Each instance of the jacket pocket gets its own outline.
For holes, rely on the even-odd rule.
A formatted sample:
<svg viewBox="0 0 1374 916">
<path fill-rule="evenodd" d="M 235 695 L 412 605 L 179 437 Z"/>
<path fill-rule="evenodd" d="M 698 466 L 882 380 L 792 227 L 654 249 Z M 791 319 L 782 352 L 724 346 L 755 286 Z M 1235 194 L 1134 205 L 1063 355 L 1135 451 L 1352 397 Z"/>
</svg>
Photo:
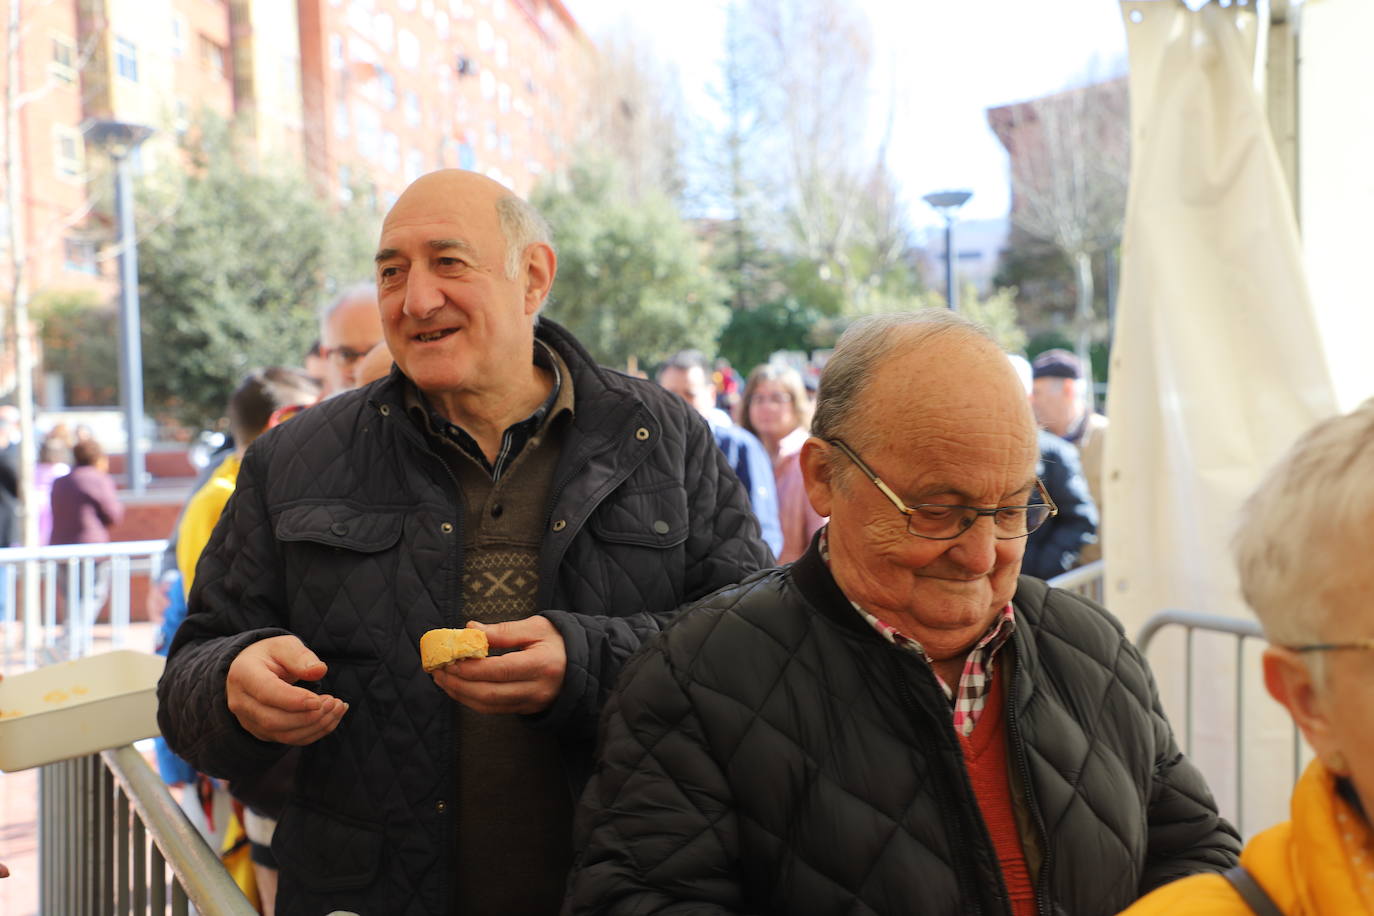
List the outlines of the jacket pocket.
<svg viewBox="0 0 1374 916">
<path fill-rule="evenodd" d="M 348 505 L 334 503 L 297 505 L 282 510 L 275 519 L 275 535 L 280 542 L 309 542 L 336 548 L 365 553 L 374 553 L 386 550 L 398 543 L 402 533 L 404 517 L 402 513 L 393 511 L 364 511 Z"/>
<path fill-rule="evenodd" d="M 686 541 L 688 535 L 687 500 L 685 490 L 678 484 L 674 483 L 652 489 L 626 489 L 613 493 L 596 511 L 590 520 L 590 528 L 597 538 L 607 542 L 660 549 L 674 547 Z"/>
<path fill-rule="evenodd" d="M 311 807 L 293 801 L 287 806 L 273 838 L 272 850 L 282 869 L 308 890 L 317 893 L 359 890 L 372 884 L 379 873 L 384 846 L 384 835 L 378 826 Z"/>
</svg>

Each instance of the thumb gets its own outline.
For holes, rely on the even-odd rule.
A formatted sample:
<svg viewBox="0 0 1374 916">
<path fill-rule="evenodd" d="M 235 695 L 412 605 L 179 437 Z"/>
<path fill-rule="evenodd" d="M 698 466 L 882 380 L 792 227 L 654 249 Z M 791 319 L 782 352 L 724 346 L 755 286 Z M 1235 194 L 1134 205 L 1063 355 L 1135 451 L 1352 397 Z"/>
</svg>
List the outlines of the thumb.
<svg viewBox="0 0 1374 916">
<path fill-rule="evenodd" d="M 288 680 L 293 682 L 298 680 L 315 681 L 323 677 L 327 670 L 327 666 L 309 649 L 302 646 L 299 651 L 285 652 L 278 656 L 277 661 L 281 665 Z"/>
</svg>

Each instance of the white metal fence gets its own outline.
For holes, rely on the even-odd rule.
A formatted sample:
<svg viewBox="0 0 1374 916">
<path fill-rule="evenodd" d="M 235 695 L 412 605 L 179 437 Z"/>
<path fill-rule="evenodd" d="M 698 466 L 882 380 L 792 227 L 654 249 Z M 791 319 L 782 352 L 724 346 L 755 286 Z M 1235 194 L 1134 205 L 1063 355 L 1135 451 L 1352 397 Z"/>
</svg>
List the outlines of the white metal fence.
<svg viewBox="0 0 1374 916">
<path fill-rule="evenodd" d="M 157 773 L 137 749 L 126 746 L 45 766 L 39 769 L 38 836 L 39 913 L 66 916 L 103 916 L 107 914 L 186 914 L 194 910 L 204 916 L 246 916 L 255 912 L 211 849 L 187 818 Z M 133 577 L 144 574 L 155 577 L 166 543 L 165 539 L 105 544 L 0 549 L 0 670 L 29 668 L 88 655 L 95 649 L 126 647 L 131 639 Z M 107 625 L 98 623 L 108 607 Z"/>
</svg>

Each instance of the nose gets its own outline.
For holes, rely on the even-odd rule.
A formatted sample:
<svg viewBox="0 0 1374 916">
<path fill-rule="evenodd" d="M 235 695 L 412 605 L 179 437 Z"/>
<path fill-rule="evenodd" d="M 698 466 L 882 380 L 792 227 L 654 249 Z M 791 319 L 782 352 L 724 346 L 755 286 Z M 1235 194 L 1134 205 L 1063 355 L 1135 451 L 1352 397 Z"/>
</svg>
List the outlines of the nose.
<svg viewBox="0 0 1374 916">
<path fill-rule="evenodd" d="M 998 541 L 995 536 L 996 530 L 992 516 L 979 516 L 970 528 L 958 537 L 952 540 L 948 556 L 964 569 L 977 574 L 988 574 L 995 566 Z"/>
<path fill-rule="evenodd" d="M 431 272 L 419 264 L 407 273 L 403 312 L 410 318 L 422 321 L 427 319 L 442 307 L 444 300 L 443 293 Z"/>
</svg>

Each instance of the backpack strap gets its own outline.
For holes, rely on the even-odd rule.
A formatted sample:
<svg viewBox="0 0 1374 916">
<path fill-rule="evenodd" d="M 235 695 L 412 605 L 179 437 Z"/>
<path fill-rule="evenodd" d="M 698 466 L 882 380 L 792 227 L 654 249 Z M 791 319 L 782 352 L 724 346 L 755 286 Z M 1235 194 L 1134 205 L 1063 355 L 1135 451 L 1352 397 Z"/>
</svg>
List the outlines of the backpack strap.
<svg viewBox="0 0 1374 916">
<path fill-rule="evenodd" d="M 1267 893 L 1244 866 L 1238 864 L 1222 874 L 1257 916 L 1283 916 L 1282 912 Z"/>
</svg>

